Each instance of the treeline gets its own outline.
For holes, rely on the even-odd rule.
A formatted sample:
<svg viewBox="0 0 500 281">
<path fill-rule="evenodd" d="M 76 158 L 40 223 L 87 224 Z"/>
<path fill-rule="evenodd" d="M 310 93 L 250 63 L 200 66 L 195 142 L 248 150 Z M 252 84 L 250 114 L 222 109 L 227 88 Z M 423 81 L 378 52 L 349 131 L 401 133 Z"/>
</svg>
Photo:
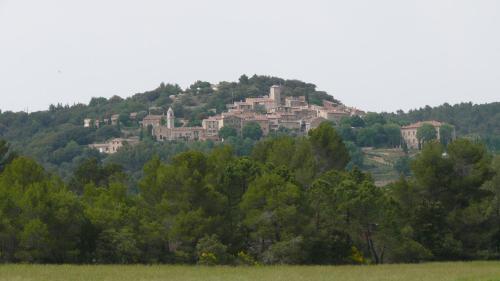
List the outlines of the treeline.
<svg viewBox="0 0 500 281">
<path fill-rule="evenodd" d="M 432 120 L 437 120 L 454 125 L 458 136 L 467 137 L 473 139 L 479 139 L 487 145 L 490 150 L 500 151 L 500 102 L 496 102 L 484 104 L 474 104 L 469 102 L 452 105 L 446 103 L 436 107 L 425 106 L 425 107 L 413 110 L 407 112 L 399 111 L 395 113 L 382 113 L 387 120 L 393 120 L 402 124 L 407 124 L 419 121 Z"/>
<path fill-rule="evenodd" d="M 401 124 L 397 123 L 393 120 L 387 120 L 382 114 L 374 113 L 369 113 L 362 118 L 358 116 L 342 118 L 337 127 L 341 135 L 345 141 L 349 141 L 354 143 L 359 147 L 382 147 L 391 148 L 398 147 L 402 144 L 401 137 Z"/>
<path fill-rule="evenodd" d="M 370 176 L 355 168 L 348 170 L 349 153 L 340 136 L 330 124 L 324 122 L 307 137 L 297 138 L 279 136 L 258 142 L 248 157 L 236 156 L 230 146 L 219 146 L 206 153 L 194 150 L 182 152 L 166 163 L 154 157 L 146 165 L 135 192 L 127 185 L 127 176 L 119 165 L 101 163 L 91 157 L 76 168 L 68 184 L 48 173 L 35 161 L 12 154 L 4 142 L 0 147 L 0 261 L 5 262 L 67 263 L 168 263 L 231 264 L 352 264 L 443 260 L 498 259 L 500 250 L 500 158 L 493 159 L 483 145 L 463 139 L 456 140 L 446 147 L 430 141 L 412 163 L 413 177 L 382 188 L 376 187 Z"/>
</svg>

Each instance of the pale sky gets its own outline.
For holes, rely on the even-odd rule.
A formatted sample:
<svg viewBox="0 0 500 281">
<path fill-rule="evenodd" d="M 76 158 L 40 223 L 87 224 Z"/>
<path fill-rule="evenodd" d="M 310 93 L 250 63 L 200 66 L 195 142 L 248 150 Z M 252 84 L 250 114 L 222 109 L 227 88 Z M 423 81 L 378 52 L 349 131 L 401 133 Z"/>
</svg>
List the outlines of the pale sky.
<svg viewBox="0 0 500 281">
<path fill-rule="evenodd" d="M 239 1 L 235 0 L 166 0 L 162 1 L 94 0 L 77 1 L 71 0 L 0 0 L 0 110 L 46 110 L 51 103 L 89 102 L 91 97 L 119 95 L 123 97 L 153 89 L 163 81 L 187 86 L 196 80 L 215 82 L 237 80 L 241 74 L 271 75 L 289 79 L 297 79 L 316 84 L 319 89 L 332 94 L 346 104 L 372 111 L 388 111 L 466 101 L 478 103 L 500 101 L 500 0 L 355 0 L 351 1 L 323 0 L 294 1 L 266 0 Z"/>
</svg>

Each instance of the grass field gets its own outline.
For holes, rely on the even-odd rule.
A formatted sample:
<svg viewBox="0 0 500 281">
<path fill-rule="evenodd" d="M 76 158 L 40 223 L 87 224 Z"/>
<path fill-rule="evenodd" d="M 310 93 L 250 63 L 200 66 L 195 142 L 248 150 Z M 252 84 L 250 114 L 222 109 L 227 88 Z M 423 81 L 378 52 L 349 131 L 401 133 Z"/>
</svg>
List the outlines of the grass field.
<svg viewBox="0 0 500 281">
<path fill-rule="evenodd" d="M 30 280 L 57 281 L 133 281 L 173 280 L 190 281 L 248 281 L 253 280 L 290 281 L 328 280 L 351 281 L 392 281 L 396 280 L 413 281 L 467 281 L 471 280 L 478 281 L 500 281 L 500 262 L 458 262 L 454 263 L 435 263 L 404 265 L 361 266 L 270 266 L 248 267 L 210 267 L 188 266 L 144 266 L 140 265 L 122 266 L 105 266 L 39 265 L 0 265 L 0 281 L 26 281 Z"/>
</svg>

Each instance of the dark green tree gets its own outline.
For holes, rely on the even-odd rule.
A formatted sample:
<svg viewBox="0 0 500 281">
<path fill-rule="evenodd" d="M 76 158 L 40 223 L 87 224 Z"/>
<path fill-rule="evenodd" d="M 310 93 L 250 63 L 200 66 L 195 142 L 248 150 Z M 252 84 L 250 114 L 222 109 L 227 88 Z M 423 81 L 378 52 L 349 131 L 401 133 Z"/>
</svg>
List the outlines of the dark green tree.
<svg viewBox="0 0 500 281">
<path fill-rule="evenodd" d="M 340 136 L 328 122 L 322 122 L 318 128 L 309 131 L 309 138 L 315 153 L 321 171 L 325 171 L 333 169 L 343 170 L 350 161 L 349 153 Z"/>
<path fill-rule="evenodd" d="M 225 126 L 221 128 L 218 133 L 219 137 L 223 139 L 226 139 L 230 137 L 235 137 L 237 136 L 237 132 L 235 128 Z"/>
<path fill-rule="evenodd" d="M 248 138 L 254 140 L 258 140 L 263 136 L 263 132 L 260 126 L 257 122 L 248 122 L 242 129 L 242 137 L 244 138 Z"/>
<path fill-rule="evenodd" d="M 4 140 L 0 140 L 0 173 L 4 170 L 5 166 L 12 162 L 16 157 L 16 153 L 11 150 L 9 144 Z"/>
<path fill-rule="evenodd" d="M 445 146 L 446 146 L 453 140 L 454 134 L 454 129 L 451 125 L 445 124 L 444 124 L 439 128 L 440 142 Z"/>
<path fill-rule="evenodd" d="M 420 147 L 424 146 L 424 144 L 436 139 L 437 137 L 437 132 L 434 126 L 426 123 L 417 129 L 417 138 L 419 142 Z"/>
</svg>

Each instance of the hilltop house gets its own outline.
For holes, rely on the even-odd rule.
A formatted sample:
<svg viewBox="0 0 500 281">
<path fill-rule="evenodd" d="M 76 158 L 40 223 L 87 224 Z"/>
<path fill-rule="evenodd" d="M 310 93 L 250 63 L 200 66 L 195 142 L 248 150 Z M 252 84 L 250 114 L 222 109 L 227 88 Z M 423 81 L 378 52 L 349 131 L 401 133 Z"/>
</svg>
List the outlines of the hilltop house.
<svg viewBox="0 0 500 281">
<path fill-rule="evenodd" d="M 420 147 L 420 143 L 417 137 L 417 132 L 420 127 L 425 124 L 429 124 L 433 126 L 436 130 L 437 134 L 437 138 L 439 141 L 440 137 L 440 131 L 441 127 L 444 123 L 438 122 L 440 121 L 431 120 L 429 121 L 422 121 L 411 124 L 410 125 L 401 127 L 401 133 L 403 140 L 406 144 L 408 148 L 417 149 L 421 148 Z M 455 129 L 453 129 L 452 137 L 454 140 L 455 136 Z"/>
<path fill-rule="evenodd" d="M 102 153 L 111 154 L 116 153 L 119 149 L 125 145 L 134 145 L 139 143 L 139 138 L 137 137 L 133 137 L 131 138 L 115 138 L 107 141 L 103 143 L 98 143 L 90 144 L 89 147 L 97 150 Z"/>
</svg>

